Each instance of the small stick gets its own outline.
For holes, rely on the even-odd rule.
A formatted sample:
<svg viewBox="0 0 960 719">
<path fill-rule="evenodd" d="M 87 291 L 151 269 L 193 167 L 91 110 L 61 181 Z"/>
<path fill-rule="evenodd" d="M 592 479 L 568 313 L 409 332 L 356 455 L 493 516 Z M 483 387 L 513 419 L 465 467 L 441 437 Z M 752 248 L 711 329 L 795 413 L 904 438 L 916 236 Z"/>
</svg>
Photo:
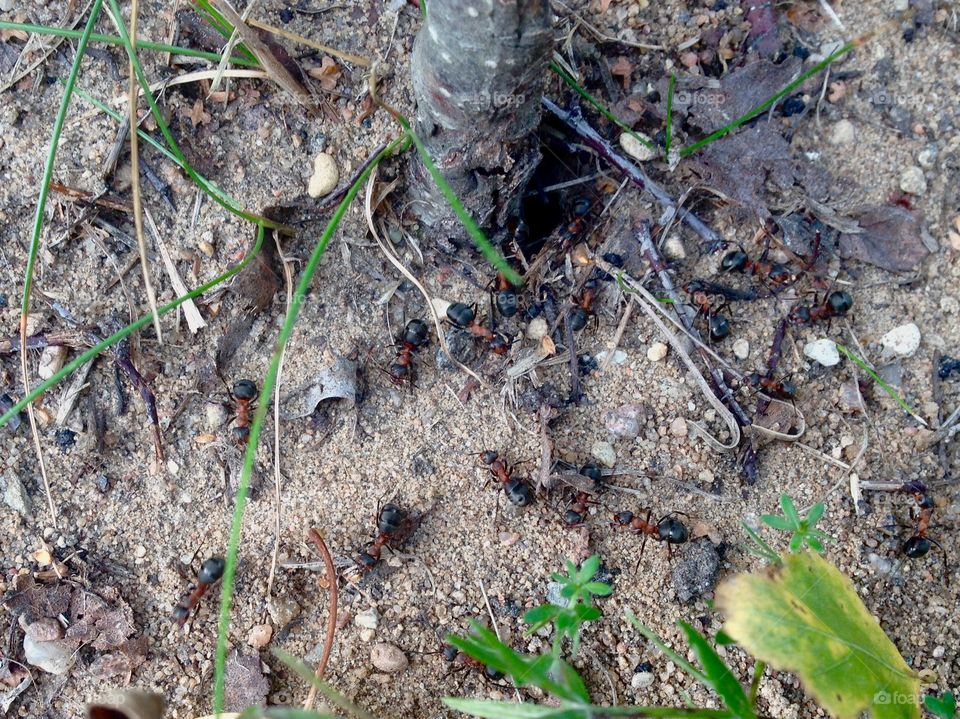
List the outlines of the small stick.
<svg viewBox="0 0 960 719">
<path fill-rule="evenodd" d="M 648 191 L 665 210 L 676 214 L 707 243 L 707 252 L 715 252 L 726 244 L 719 234 L 708 226 L 693 213 L 683 208 L 679 208 L 670 195 L 646 175 L 642 169 L 622 156 L 579 115 L 563 110 L 545 96 L 541 102 L 547 110 L 561 121 L 589 147 L 599 154 L 606 161 L 622 172 L 637 186 Z"/>
<path fill-rule="evenodd" d="M 324 672 L 332 650 L 336 630 L 338 597 L 337 578 L 332 558 L 320 533 L 311 527 L 308 532 L 308 537 L 314 544 L 323 557 L 330 594 L 329 611 L 326 636 L 321 656 L 315 671 L 315 678 L 320 679 Z M 309 711 L 313 708 L 318 688 L 313 684 L 304 703 L 304 710 Z"/>
<path fill-rule="evenodd" d="M 568 365 L 571 377 L 571 388 L 568 402 L 574 404 L 578 404 L 582 396 L 579 373 L 578 360 L 575 344 L 575 339 L 572 327 L 570 321 L 570 315 L 571 311 L 569 307 L 563 315 L 566 340 L 569 352 Z"/>
<path fill-rule="evenodd" d="M 310 39 L 251 18 L 247 20 L 247 25 L 258 28 L 305 46 L 313 48 L 327 54 L 363 67 L 372 67 L 370 59 L 333 48 L 316 42 Z"/>
<path fill-rule="evenodd" d="M 631 317 L 634 304 L 631 302 L 627 302 L 620 322 L 612 340 L 608 343 L 608 347 L 603 361 L 600 365 L 599 370 L 602 373 L 607 371 L 610 365 Z"/>
</svg>

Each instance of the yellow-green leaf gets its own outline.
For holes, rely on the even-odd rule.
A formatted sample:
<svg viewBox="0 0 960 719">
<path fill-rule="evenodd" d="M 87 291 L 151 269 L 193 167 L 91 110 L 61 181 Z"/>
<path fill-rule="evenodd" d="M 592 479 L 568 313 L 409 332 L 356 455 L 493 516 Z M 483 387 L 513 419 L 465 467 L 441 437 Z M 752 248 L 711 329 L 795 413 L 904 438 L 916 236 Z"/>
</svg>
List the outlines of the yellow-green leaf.
<svg viewBox="0 0 960 719">
<path fill-rule="evenodd" d="M 738 575 L 719 586 L 715 602 L 726 618 L 723 630 L 755 656 L 777 669 L 797 672 L 809 692 L 834 716 L 840 719 L 856 719 L 861 712 L 869 710 L 875 719 L 918 719 L 920 715 L 920 683 L 918 675 L 908 667 L 896 648 L 860 600 L 851 581 L 833 565 L 814 552 L 783 555 L 781 563 L 762 573 Z"/>
</svg>

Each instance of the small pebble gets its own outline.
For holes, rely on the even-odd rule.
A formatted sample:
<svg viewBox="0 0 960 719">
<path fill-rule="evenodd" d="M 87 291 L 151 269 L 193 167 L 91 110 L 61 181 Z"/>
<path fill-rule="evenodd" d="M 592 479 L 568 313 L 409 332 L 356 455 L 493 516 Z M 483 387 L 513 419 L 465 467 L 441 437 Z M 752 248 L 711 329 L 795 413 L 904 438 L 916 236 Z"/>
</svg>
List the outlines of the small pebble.
<svg viewBox="0 0 960 719">
<path fill-rule="evenodd" d="M 271 625 L 267 624 L 261 624 L 253 627 L 248 635 L 247 644 L 256 649 L 261 649 L 267 645 L 271 640 L 273 631 Z"/>
<path fill-rule="evenodd" d="M 538 341 L 547 335 L 549 328 L 548 324 L 545 318 L 541 317 L 536 317 L 529 322 L 527 326 L 526 333 L 529 338 L 533 340 Z"/>
<path fill-rule="evenodd" d="M 682 417 L 677 417 L 670 423 L 669 431 L 672 436 L 679 438 L 683 438 L 687 436 L 688 430 L 686 420 Z"/>
<path fill-rule="evenodd" d="M 824 338 L 806 344 L 803 349 L 804 355 L 824 366 L 829 367 L 837 365 L 840 361 L 840 356 L 835 343 L 831 340 Z"/>
<path fill-rule="evenodd" d="M 656 149 L 652 149 L 644 144 L 634 136 L 628 133 L 623 133 L 620 137 L 620 144 L 626 153 L 638 161 L 643 162 L 649 161 L 655 159 L 657 155 Z M 654 148 L 655 148 L 653 141 L 643 133 L 636 133 Z"/>
<path fill-rule="evenodd" d="M 44 671 L 57 675 L 66 675 L 75 660 L 76 652 L 72 643 L 59 640 L 49 641 L 37 641 L 26 635 L 23 641 L 24 656 L 27 663 L 38 667 Z"/>
<path fill-rule="evenodd" d="M 499 535 L 499 539 L 502 544 L 506 546 L 511 546 L 517 542 L 521 537 L 520 533 L 512 532 L 501 532 Z"/>
<path fill-rule="evenodd" d="M 922 169 L 916 166 L 912 166 L 905 169 L 900 177 L 899 184 L 902 191 L 906 193 L 918 196 L 925 195 L 927 188 L 927 183 Z"/>
<path fill-rule="evenodd" d="M 360 633 L 360 638 L 362 642 L 368 643 L 372 641 L 376 636 L 376 632 L 371 629 L 363 629 Z"/>
<path fill-rule="evenodd" d="M 315 198 L 328 194 L 335 189 L 339 178 L 339 171 L 333 157 L 325 153 L 319 153 L 314 161 L 314 167 L 313 174 L 309 181 L 308 190 L 309 196 Z"/>
<path fill-rule="evenodd" d="M 215 252 L 214 246 L 209 242 L 202 240 L 198 242 L 198 248 L 203 254 L 209 258 L 212 258 Z"/>
<path fill-rule="evenodd" d="M 880 340 L 885 354 L 906 357 L 913 355 L 920 346 L 921 334 L 917 325 L 913 323 L 908 323 L 895 328 L 886 333 Z"/>
<path fill-rule="evenodd" d="M 603 441 L 595 441 L 591 448 L 591 455 L 606 467 L 612 468 L 616 463 L 616 454 L 614 448 L 609 442 Z"/>
<path fill-rule="evenodd" d="M 562 591 L 565 585 L 558 582 L 550 581 L 547 586 L 546 598 L 548 603 L 558 606 L 564 607 L 569 606 L 571 599 L 562 596 Z"/>
<path fill-rule="evenodd" d="M 941 645 L 937 645 L 932 652 L 932 656 L 938 659 L 944 656 L 945 652 L 945 647 Z"/>
<path fill-rule="evenodd" d="M 932 169 L 935 165 L 937 154 L 936 147 L 928 147 L 918 153 L 917 161 L 920 166 L 925 169 Z"/>
<path fill-rule="evenodd" d="M 631 403 L 623 405 L 605 414 L 605 426 L 615 437 L 623 439 L 635 439 L 639 434 L 640 426 L 638 417 L 645 412 L 641 405 Z"/>
<path fill-rule="evenodd" d="M 41 353 L 37 373 L 40 378 L 44 380 L 48 379 L 58 372 L 64 365 L 68 349 L 66 346 L 47 346 Z"/>
<path fill-rule="evenodd" d="M 833 127 L 830 138 L 830 142 L 835 145 L 849 145 L 854 141 L 855 135 L 855 129 L 853 123 L 848 120 L 844 119 L 837 122 Z"/>
<path fill-rule="evenodd" d="M 699 538 L 687 544 L 679 560 L 674 560 L 671 576 L 672 585 L 677 594 L 678 600 L 682 603 L 690 602 L 706 593 L 711 592 L 715 586 L 720 573 L 720 557 L 715 546 L 707 538 Z"/>
<path fill-rule="evenodd" d="M 669 259 L 678 260 L 682 260 L 686 258 L 687 254 L 684 245 L 678 235 L 674 234 L 668 236 L 663 245 L 663 252 Z"/>
<path fill-rule="evenodd" d="M 628 358 L 627 353 L 619 349 L 614 351 L 609 364 L 616 365 L 620 365 L 626 362 Z M 608 352 L 604 350 L 596 354 L 596 360 L 598 364 L 602 364 L 606 359 Z"/>
<path fill-rule="evenodd" d="M 375 668 L 386 673 L 396 673 L 405 669 L 409 663 L 407 658 L 401 650 L 394 645 L 385 643 L 376 643 L 371 650 L 371 662 Z"/>
<path fill-rule="evenodd" d="M 646 688 L 650 686 L 654 683 L 655 677 L 651 672 L 644 671 L 642 672 L 638 672 L 633 675 L 631 679 L 631 687 L 635 690 Z"/>
<path fill-rule="evenodd" d="M 740 338 L 733 343 L 732 349 L 735 356 L 739 359 L 747 359 L 749 355 L 749 350 L 750 348 L 749 343 L 746 339 Z"/>
<path fill-rule="evenodd" d="M 299 615 L 302 611 L 300 605 L 295 601 L 286 597 L 273 597 L 268 601 L 267 610 L 274 624 L 279 627 L 283 628 Z"/>
<path fill-rule="evenodd" d="M 379 618 L 376 609 L 370 608 L 357 614 L 354 618 L 354 624 L 363 628 L 375 630 L 378 628 Z"/>
<path fill-rule="evenodd" d="M 661 361 L 667 356 L 668 348 L 666 344 L 659 342 L 655 342 L 647 350 L 646 355 L 648 359 L 653 362 L 657 362 Z"/>
</svg>

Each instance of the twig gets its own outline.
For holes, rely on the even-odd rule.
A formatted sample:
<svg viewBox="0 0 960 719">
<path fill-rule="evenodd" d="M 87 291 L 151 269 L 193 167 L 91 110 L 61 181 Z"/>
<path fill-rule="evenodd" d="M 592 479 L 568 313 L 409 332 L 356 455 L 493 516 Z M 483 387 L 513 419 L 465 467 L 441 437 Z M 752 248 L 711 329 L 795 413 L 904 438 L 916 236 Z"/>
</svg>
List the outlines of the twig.
<svg viewBox="0 0 960 719">
<path fill-rule="evenodd" d="M 568 348 L 568 367 L 571 378 L 571 388 L 568 403 L 573 404 L 579 404 L 582 397 L 580 382 L 578 360 L 576 349 L 575 338 L 571 322 L 571 314 L 572 308 L 567 308 L 563 315 L 565 334 L 565 338 Z"/>
<path fill-rule="evenodd" d="M 164 266 L 176 295 L 180 296 L 188 293 L 188 289 L 179 274 L 171 258 L 164 241 L 149 210 L 145 209 L 144 214 L 160 254 Z M 182 306 L 183 313 L 190 331 L 195 334 L 207 325 L 193 300 L 187 300 Z"/>
<path fill-rule="evenodd" d="M 599 371 L 602 373 L 606 372 L 610 365 L 631 317 L 634 304 L 631 302 L 627 302 L 622 316 L 612 340 L 608 343 L 605 356 L 599 367 Z"/>
<path fill-rule="evenodd" d="M 643 170 L 614 150 L 611 144 L 602 137 L 579 115 L 562 109 L 545 96 L 541 102 L 547 110 L 560 120 L 588 146 L 596 152 L 607 162 L 622 172 L 637 186 L 648 191 L 666 211 L 676 214 L 707 243 L 707 252 L 714 252 L 725 245 L 725 241 L 691 211 L 679 207 L 669 194 L 646 175 Z"/>
<path fill-rule="evenodd" d="M 277 27 L 272 26 L 252 18 L 247 20 L 247 24 L 285 38 L 299 44 L 319 50 L 330 55 L 363 67 L 371 67 L 371 59 L 338 50 L 329 46 L 318 43 L 310 39 Z"/>
<path fill-rule="evenodd" d="M 559 411 L 554 407 L 548 404 L 542 404 L 537 414 L 540 430 L 539 434 L 540 442 L 540 463 L 537 475 L 537 490 L 549 490 L 554 486 L 555 482 L 552 477 L 551 472 L 553 462 L 554 442 L 550 433 L 549 422 L 559 416 Z"/>
<path fill-rule="evenodd" d="M 216 70 L 199 70 L 149 84 L 151 92 L 155 93 L 160 90 L 178 85 L 182 85 L 215 78 Z M 230 78 L 261 79 L 270 79 L 269 74 L 262 70 L 234 69 L 224 71 L 223 76 Z M 126 96 L 120 96 L 110 101 L 110 105 L 119 105 L 126 101 Z M 138 88 L 138 94 L 143 95 L 143 88 Z"/>
<path fill-rule="evenodd" d="M 326 636 L 321 656 L 314 674 L 317 679 L 321 678 L 324 672 L 332 650 L 336 630 L 338 597 L 337 578 L 332 558 L 319 532 L 312 528 L 308 531 L 308 538 L 312 541 L 323 558 L 326 569 L 326 576 L 330 591 L 329 612 Z M 304 703 L 304 711 L 310 711 L 315 703 L 317 691 L 317 685 L 313 684 Z"/>
</svg>

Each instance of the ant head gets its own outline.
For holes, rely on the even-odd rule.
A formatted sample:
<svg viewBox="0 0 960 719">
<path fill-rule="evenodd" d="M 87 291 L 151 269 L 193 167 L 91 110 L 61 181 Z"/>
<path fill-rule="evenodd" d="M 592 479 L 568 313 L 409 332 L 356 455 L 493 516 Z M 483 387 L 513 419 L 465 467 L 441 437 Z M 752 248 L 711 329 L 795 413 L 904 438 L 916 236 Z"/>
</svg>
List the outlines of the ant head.
<svg viewBox="0 0 960 719">
<path fill-rule="evenodd" d="M 680 544 L 684 543 L 688 540 L 689 534 L 687 529 L 681 521 L 674 517 L 666 517 L 659 522 L 657 528 L 659 538 L 671 544 Z"/>
<path fill-rule="evenodd" d="M 499 457 L 498 452 L 491 450 L 486 450 L 481 454 L 482 460 L 486 464 L 491 464 L 495 462 Z"/>
<path fill-rule="evenodd" d="M 791 310 L 790 315 L 790 320 L 796 324 L 809 324 L 811 320 L 810 306 L 806 305 L 799 305 Z"/>
<path fill-rule="evenodd" d="M 912 536 L 904 542 L 901 548 L 902 552 L 909 558 L 919 558 L 928 554 L 933 545 L 932 541 L 925 537 L 919 536 Z"/>
<path fill-rule="evenodd" d="M 602 258 L 611 265 L 616 268 L 622 268 L 625 264 L 625 260 L 623 256 L 617 253 L 609 252 L 603 254 Z"/>
<path fill-rule="evenodd" d="M 594 482 L 600 482 L 602 478 L 602 471 L 596 464 L 588 463 L 583 466 L 579 471 L 580 474 L 588 478 Z"/>
<path fill-rule="evenodd" d="M 565 512 L 563 516 L 563 521 L 566 526 L 571 527 L 575 527 L 583 523 L 584 517 L 577 511 L 570 509 Z"/>
<path fill-rule="evenodd" d="M 455 661 L 459 654 L 459 650 L 454 646 L 449 644 L 445 644 L 441 650 L 441 654 L 446 662 L 451 662 Z"/>
<path fill-rule="evenodd" d="M 761 376 L 758 372 L 754 371 L 744 377 L 744 381 L 752 386 L 756 386 L 759 385 Z"/>
<path fill-rule="evenodd" d="M 498 312 L 505 317 L 513 317 L 519 310 L 516 291 L 512 289 L 504 289 L 496 292 L 495 297 L 495 302 Z"/>
<path fill-rule="evenodd" d="M 828 296 L 827 301 L 831 311 L 836 315 L 842 315 L 849 311 L 853 305 L 853 300 L 851 295 L 844 291 L 834 291 Z"/>
<path fill-rule="evenodd" d="M 771 267 L 768 276 L 769 281 L 774 284 L 784 284 L 794 279 L 793 273 L 784 265 L 775 263 Z"/>
<path fill-rule="evenodd" d="M 569 316 L 569 322 L 572 331 L 580 331 L 586 326 L 588 318 L 587 312 L 582 308 L 578 306 L 571 309 Z"/>
<path fill-rule="evenodd" d="M 523 507 L 532 503 L 534 499 L 533 493 L 530 487 L 524 481 L 514 478 L 505 483 L 504 490 L 510 502 L 516 506 Z"/>
<path fill-rule="evenodd" d="M 634 514 L 628 510 L 624 510 L 626 511 L 621 511 L 615 514 L 613 518 L 613 522 L 621 526 L 626 526 L 630 524 L 634 517 Z"/>
<path fill-rule="evenodd" d="M 390 503 L 383 506 L 379 514 L 378 521 L 378 530 L 382 533 L 390 534 L 398 531 L 405 518 L 404 511 L 394 504 Z"/>
<path fill-rule="evenodd" d="M 244 379 L 234 383 L 232 390 L 234 397 L 240 400 L 252 400 L 256 398 L 258 394 L 258 390 L 256 384 L 252 381 L 248 379 Z"/>
<path fill-rule="evenodd" d="M 203 584 L 211 584 L 217 581 L 222 577 L 225 567 L 225 563 L 223 559 L 218 557 L 213 557 L 206 560 L 202 563 L 197 576 L 199 582 Z"/>
<path fill-rule="evenodd" d="M 415 346 L 420 346 L 428 340 L 429 332 L 426 323 L 418 319 L 413 319 L 408 322 L 406 326 L 402 337 L 403 341 Z"/>
<path fill-rule="evenodd" d="M 793 399 L 797 396 L 798 389 L 795 383 L 784 379 L 780 384 L 780 393 L 784 398 Z"/>
<path fill-rule="evenodd" d="M 741 271 L 745 267 L 748 260 L 747 254 L 741 250 L 734 250 L 727 253 L 723 258 L 721 262 L 721 269 L 726 272 L 737 271 Z"/>
<path fill-rule="evenodd" d="M 730 321 L 721 315 L 711 315 L 709 322 L 709 334 L 712 341 L 719 341 L 729 336 L 731 330 Z"/>
<path fill-rule="evenodd" d="M 452 304 L 447 307 L 446 314 L 447 318 L 455 325 L 461 328 L 466 328 L 475 320 L 475 313 L 472 307 L 463 303 L 458 302 Z"/>
</svg>

